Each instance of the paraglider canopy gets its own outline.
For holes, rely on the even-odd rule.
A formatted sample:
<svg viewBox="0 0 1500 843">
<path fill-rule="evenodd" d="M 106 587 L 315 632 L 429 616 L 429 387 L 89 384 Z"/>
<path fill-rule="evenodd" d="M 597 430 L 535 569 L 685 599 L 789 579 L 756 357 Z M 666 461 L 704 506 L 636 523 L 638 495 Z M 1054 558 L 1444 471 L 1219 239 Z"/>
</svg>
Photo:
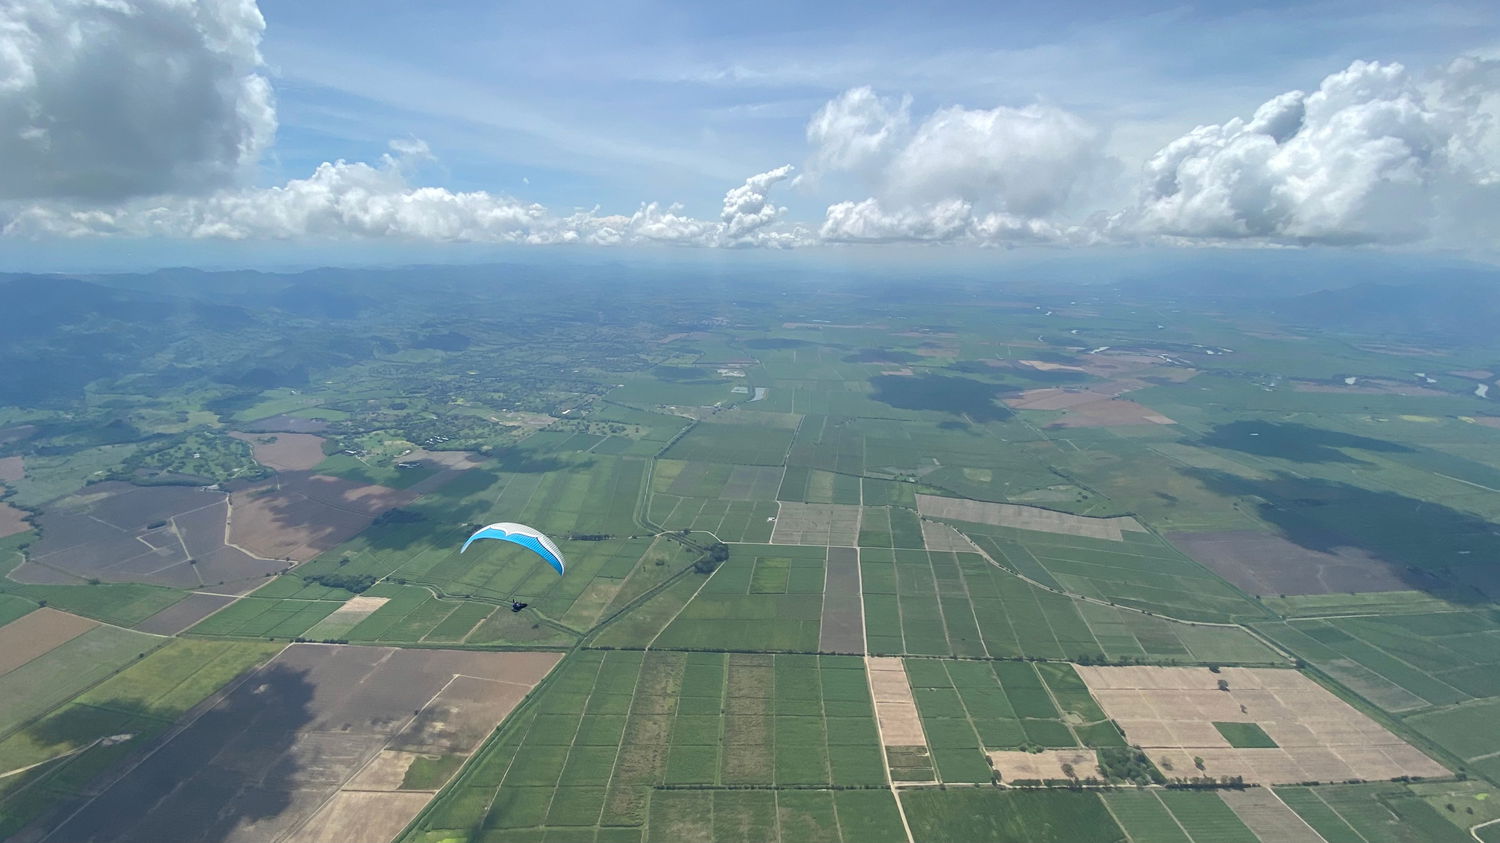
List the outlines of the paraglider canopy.
<svg viewBox="0 0 1500 843">
<path fill-rule="evenodd" d="M 481 528 L 469 537 L 461 549 L 461 553 L 477 540 L 484 539 L 493 539 L 513 543 L 526 548 L 537 554 L 561 575 L 564 571 L 564 557 L 556 545 L 546 536 L 533 528 L 520 524 L 508 522 L 500 522 Z"/>
</svg>

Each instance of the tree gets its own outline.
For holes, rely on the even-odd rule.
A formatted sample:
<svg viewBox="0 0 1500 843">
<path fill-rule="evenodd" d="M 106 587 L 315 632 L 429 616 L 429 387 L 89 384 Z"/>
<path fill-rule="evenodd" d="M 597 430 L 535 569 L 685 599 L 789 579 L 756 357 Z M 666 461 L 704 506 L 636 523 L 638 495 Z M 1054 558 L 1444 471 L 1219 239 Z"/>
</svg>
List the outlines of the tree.
<svg viewBox="0 0 1500 843">
<path fill-rule="evenodd" d="M 1230 690 L 1228 680 L 1224 679 L 1219 679 L 1217 683 L 1218 689 L 1221 691 L 1227 692 Z"/>
</svg>

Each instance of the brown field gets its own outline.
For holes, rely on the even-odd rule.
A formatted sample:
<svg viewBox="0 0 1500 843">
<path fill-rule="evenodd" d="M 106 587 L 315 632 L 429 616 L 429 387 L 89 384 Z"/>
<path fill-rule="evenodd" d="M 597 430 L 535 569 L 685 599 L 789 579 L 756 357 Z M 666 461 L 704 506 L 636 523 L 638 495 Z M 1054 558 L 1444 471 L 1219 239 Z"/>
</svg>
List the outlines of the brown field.
<svg viewBox="0 0 1500 843">
<path fill-rule="evenodd" d="M 133 627 L 140 631 L 163 635 L 175 635 L 185 630 L 233 602 L 236 598 L 226 595 L 203 593 L 191 593 L 181 600 L 142 621 Z"/>
<path fill-rule="evenodd" d="M 1297 671 L 1271 668 L 1224 668 L 1217 674 L 1206 668 L 1074 666 L 1107 715 L 1119 724 L 1131 744 L 1139 745 L 1168 777 L 1240 776 L 1250 784 L 1391 780 L 1401 776 L 1446 776 L 1448 770 Z M 1275 748 L 1233 748 L 1214 726 L 1214 722 L 1256 723 L 1279 745 Z M 1218 689 L 1218 681 L 1228 683 L 1228 691 Z"/>
<path fill-rule="evenodd" d="M 1067 409 L 1062 419 L 1047 426 L 1051 428 L 1090 427 L 1104 427 L 1149 424 L 1176 424 L 1174 420 L 1136 402 L 1120 399 L 1109 399 L 1076 405 Z"/>
<path fill-rule="evenodd" d="M 15 482 L 23 479 L 25 475 L 24 456 L 12 456 L 0 458 L 0 482 Z"/>
<path fill-rule="evenodd" d="M 823 652 L 862 654 L 866 651 L 858 551 L 848 547 L 831 547 L 828 551 L 825 572 L 825 586 L 821 616 L 819 650 Z"/>
<path fill-rule="evenodd" d="M 907 746 L 928 746 L 902 659 L 893 657 L 866 657 L 867 671 L 883 743 L 886 747 Z"/>
<path fill-rule="evenodd" d="M 943 346 L 945 347 L 920 347 L 915 350 L 915 353 L 920 356 L 932 358 L 956 358 L 960 350 L 956 347 Z"/>
<path fill-rule="evenodd" d="M 861 507 L 854 505 L 780 502 L 771 544 L 786 544 L 853 547 L 857 544 Z"/>
<path fill-rule="evenodd" d="M 7 503 L 0 502 L 0 538 L 32 530 L 32 525 L 26 520 L 29 514 L 25 511 L 16 508 Z"/>
<path fill-rule="evenodd" d="M 1402 578 L 1400 572 L 1385 562 L 1356 548 L 1339 547 L 1333 553 L 1305 548 L 1277 534 L 1250 530 L 1196 533 L 1168 533 L 1165 538 L 1182 552 L 1210 568 L 1233 584 L 1253 594 L 1264 595 L 1396 591 L 1412 588 Z"/>
<path fill-rule="evenodd" d="M 1145 530 L 1131 517 L 1093 518 L 1021 505 L 992 503 L 918 494 L 916 498 L 920 515 L 926 518 L 939 518 L 1061 534 L 1122 541 L 1124 530 L 1140 532 Z"/>
<path fill-rule="evenodd" d="M 1050 749 L 1034 753 L 1019 750 L 1013 751 L 987 751 L 995 770 L 1001 773 L 1001 783 L 1012 782 L 1019 779 L 1065 779 L 1069 777 L 1062 768 L 1063 763 L 1071 766 L 1075 777 L 1082 778 L 1099 775 L 1096 754 L 1091 750 L 1067 749 Z"/>
<path fill-rule="evenodd" d="M 211 839 L 225 843 L 256 841 L 389 841 L 433 795 L 398 790 L 404 769 L 402 753 L 469 754 L 559 660 L 559 653 L 489 653 L 302 644 L 289 647 L 123 775 L 105 785 L 48 839 L 107 842 Z"/>
<path fill-rule="evenodd" d="M 1070 390 L 1059 388 L 1042 388 L 1022 391 L 1018 396 L 1004 399 L 1004 403 L 1014 409 L 1041 410 L 1066 410 L 1077 406 L 1110 399 L 1109 395 L 1088 390 Z"/>
<path fill-rule="evenodd" d="M 224 493 L 183 486 L 140 487 L 118 482 L 107 482 L 88 487 L 87 493 L 67 497 L 38 517 L 44 536 L 31 547 L 29 561 L 11 574 L 16 581 L 40 584 L 76 582 L 93 578 L 113 582 L 139 582 L 186 588 L 210 587 L 239 593 L 263 582 L 265 574 L 281 569 L 284 564 L 258 558 L 225 542 L 228 503 Z"/>
<path fill-rule="evenodd" d="M 98 626 L 98 622 L 44 607 L 35 610 L 0 628 L 0 676 L 5 674 L 93 628 Z"/>
<path fill-rule="evenodd" d="M 251 444 L 254 460 L 267 467 L 280 471 L 304 471 L 314 468 L 325 459 L 322 437 L 307 433 L 250 433 L 234 432 L 229 436 Z"/>
<path fill-rule="evenodd" d="M 1448 374 L 1469 379 L 1487 381 L 1496 377 L 1496 373 L 1489 370 L 1479 369 L 1470 369 L 1466 370 L 1455 370 L 1448 372 Z"/>
<path fill-rule="evenodd" d="M 1324 838 L 1291 809 L 1269 788 L 1251 788 L 1240 790 L 1225 790 L 1220 792 L 1220 796 L 1239 818 L 1260 840 L 1280 843 L 1324 843 Z"/>
<path fill-rule="evenodd" d="M 262 557 L 303 562 L 349 539 L 364 529 L 382 512 L 408 503 L 421 493 L 416 489 L 398 490 L 376 485 L 366 485 L 335 477 L 294 472 L 281 474 L 276 480 L 234 492 L 230 497 L 231 506 L 230 539 L 232 543 Z M 441 472 L 424 483 L 450 473 Z"/>
<path fill-rule="evenodd" d="M 1473 423 L 1479 424 L 1486 427 L 1500 428 L 1500 417 L 1482 416 L 1477 416 L 1472 418 Z"/>
<path fill-rule="evenodd" d="M 35 425 L 25 424 L 0 428 L 0 444 L 5 444 L 10 442 L 22 440 L 32 435 L 38 429 Z"/>
</svg>

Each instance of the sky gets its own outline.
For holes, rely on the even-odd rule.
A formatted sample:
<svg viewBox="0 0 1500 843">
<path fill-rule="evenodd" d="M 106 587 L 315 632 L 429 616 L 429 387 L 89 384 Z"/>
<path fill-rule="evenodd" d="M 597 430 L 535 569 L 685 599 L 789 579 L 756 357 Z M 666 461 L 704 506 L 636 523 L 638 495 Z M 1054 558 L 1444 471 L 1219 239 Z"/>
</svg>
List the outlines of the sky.
<svg viewBox="0 0 1500 843">
<path fill-rule="evenodd" d="M 927 259 L 963 263 L 977 250 L 1248 249 L 1392 250 L 1500 261 L 1500 8 L 1493 3 L 910 3 L 402 2 L 370 0 L 0 0 L 0 269 L 21 270 L 79 264 L 161 265 L 337 259 L 467 259 L 494 250 L 725 249 L 881 252 L 928 246 Z"/>
</svg>

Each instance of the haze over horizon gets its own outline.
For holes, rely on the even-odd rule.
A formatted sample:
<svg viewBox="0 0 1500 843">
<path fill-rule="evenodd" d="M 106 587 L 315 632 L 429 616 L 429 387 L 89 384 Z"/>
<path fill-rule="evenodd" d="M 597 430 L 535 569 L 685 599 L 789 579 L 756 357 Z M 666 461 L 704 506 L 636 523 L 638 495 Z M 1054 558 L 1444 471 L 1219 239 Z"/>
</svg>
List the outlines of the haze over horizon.
<svg viewBox="0 0 1500 843">
<path fill-rule="evenodd" d="M 969 248 L 921 253 L 922 261 L 963 263 L 971 247 L 1172 250 L 1196 247 L 1377 249 L 1494 263 L 1500 208 L 1500 27 L 1488 4 L 1132 5 L 1102 13 L 1081 3 L 1046 9 L 945 4 L 930 12 L 852 7 L 591 5 L 560 13 L 555 6 L 460 4 L 418 9 L 394 3 L 9 1 L 0 6 L 0 155 L 0 247 L 8 270 L 484 260 L 519 246 L 789 248 L 947 244 Z"/>
</svg>

